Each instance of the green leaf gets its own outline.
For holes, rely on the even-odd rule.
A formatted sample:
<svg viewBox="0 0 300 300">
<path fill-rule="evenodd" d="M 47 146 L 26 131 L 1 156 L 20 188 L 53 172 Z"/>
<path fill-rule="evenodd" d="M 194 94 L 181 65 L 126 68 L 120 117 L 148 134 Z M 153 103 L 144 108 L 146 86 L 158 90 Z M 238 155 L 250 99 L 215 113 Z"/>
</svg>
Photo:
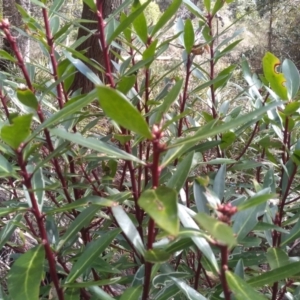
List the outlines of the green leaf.
<svg viewBox="0 0 300 300">
<path fill-rule="evenodd" d="M 277 67 L 281 64 L 279 59 L 276 56 L 269 52 L 267 52 L 264 57 L 263 60 L 263 68 L 265 77 L 269 82 L 272 89 L 282 100 L 287 100 L 287 89 L 285 85 L 286 83 L 286 79 L 283 74 L 277 71 Z"/>
<path fill-rule="evenodd" d="M 233 143 L 236 139 L 236 137 L 235 133 L 231 132 L 227 132 L 222 135 L 222 138 L 220 146 L 221 149 L 224 150 L 228 147 L 233 144 Z"/>
<path fill-rule="evenodd" d="M 63 284 L 64 287 L 73 288 L 84 288 L 92 286 L 100 286 L 114 284 L 120 282 L 120 280 L 123 278 L 119 277 L 115 277 L 113 278 L 100 280 L 80 282 L 67 283 Z M 105 263 L 105 261 L 101 259 L 101 263 Z M 99 258 L 98 259 L 99 261 Z M 108 265 L 109 267 L 109 264 Z"/>
<path fill-rule="evenodd" d="M 52 125 L 55 124 L 60 121 L 64 120 L 72 114 L 80 112 L 81 109 L 89 104 L 97 98 L 96 92 L 94 89 L 93 91 L 86 95 L 78 98 L 77 101 L 70 103 L 70 100 L 64 107 L 64 108 L 55 113 L 39 126 L 34 133 L 35 134 L 30 136 L 30 139 L 31 138 L 39 132 L 46 128 L 48 128 Z"/>
<path fill-rule="evenodd" d="M 119 25 L 114 31 L 107 39 L 107 43 L 108 45 L 122 32 L 129 26 L 133 23 L 133 22 L 144 10 L 152 0 L 148 0 L 138 8 L 133 11 L 130 15 L 122 20 Z"/>
<path fill-rule="evenodd" d="M 211 2 L 210 0 L 204 0 L 204 4 L 207 11 L 208 12 L 210 12 Z"/>
<path fill-rule="evenodd" d="M 160 249 L 150 249 L 145 252 L 144 257 L 147 262 L 156 263 L 162 263 L 168 261 L 170 257 L 170 253 L 169 253 L 164 250 Z"/>
<path fill-rule="evenodd" d="M 73 239 L 78 233 L 82 228 L 89 224 L 91 220 L 98 211 L 99 207 L 95 205 L 91 205 L 91 206 L 82 211 L 68 227 L 68 228 L 64 234 L 61 238 L 58 244 L 56 251 L 59 252 L 66 243 Z"/>
<path fill-rule="evenodd" d="M 36 110 L 37 110 L 38 106 L 38 101 L 34 93 L 29 89 L 17 89 L 17 96 L 20 102 L 26 106 L 27 106 Z"/>
<path fill-rule="evenodd" d="M 144 165 L 145 163 L 134 156 L 125 152 L 125 151 L 119 149 L 111 145 L 96 139 L 92 138 L 86 138 L 81 135 L 78 133 L 73 134 L 66 131 L 62 129 L 53 129 L 49 131 L 54 135 L 87 148 L 90 149 L 103 153 L 109 156 L 117 158 L 136 162 Z"/>
<path fill-rule="evenodd" d="M 213 16 L 223 7 L 225 2 L 223 1 L 225 0 L 216 0 L 215 4 L 212 11 L 212 16 Z"/>
<path fill-rule="evenodd" d="M 147 60 L 152 59 L 148 62 L 150 63 L 145 64 L 145 67 L 148 68 L 149 68 L 154 59 L 156 47 L 158 42 L 158 40 L 154 40 L 145 50 L 142 55 L 144 61 L 149 61 Z"/>
<path fill-rule="evenodd" d="M 265 285 L 271 285 L 275 282 L 282 280 L 286 280 L 287 278 L 291 277 L 296 274 L 299 274 L 300 266 L 300 262 L 294 262 L 286 265 L 264 273 L 255 277 L 254 277 L 247 281 L 247 283 L 253 287 L 261 287 Z"/>
<path fill-rule="evenodd" d="M 172 19 L 173 15 L 174 17 L 176 13 L 180 6 L 182 2 L 182 0 L 173 0 L 172 2 L 160 18 L 154 27 L 151 33 L 151 37 L 153 37 L 168 21 Z"/>
<path fill-rule="evenodd" d="M 43 244 L 29 250 L 24 254 L 23 254 L 15 261 L 10 270 L 8 276 L 8 287 L 9 293 L 11 298 L 15 300 L 26 300 L 39 299 L 39 293 L 40 285 L 42 278 L 45 253 Z"/>
<path fill-rule="evenodd" d="M 288 59 L 285 59 L 282 65 L 282 71 L 286 80 L 286 85 L 288 97 L 289 100 L 292 100 L 297 94 L 299 89 L 300 83 L 300 78 L 298 69 L 292 61 Z"/>
<path fill-rule="evenodd" d="M 147 44 L 148 36 L 148 31 L 147 22 L 143 11 L 133 20 L 133 27 L 135 30 L 137 35 L 145 45 Z M 136 11 L 137 9 L 141 7 L 140 1 L 138 0 L 134 0 L 134 2 L 132 6 L 132 12 Z"/>
<path fill-rule="evenodd" d="M 267 249 L 267 253 L 266 256 L 269 264 L 271 268 L 271 270 L 287 265 L 289 262 L 289 258 L 288 256 L 282 249 L 278 248 L 272 248 L 274 247 Z"/>
<path fill-rule="evenodd" d="M 202 127 L 192 136 L 180 139 L 179 139 L 170 146 L 174 147 L 184 144 L 193 142 L 195 143 L 207 138 L 227 131 L 231 129 L 236 128 L 240 125 L 244 124 L 251 120 L 256 120 L 261 119 L 261 117 L 264 113 L 272 108 L 281 104 L 281 102 L 273 102 L 260 108 L 245 115 L 240 116 L 228 122 L 224 123 L 220 125 L 215 125 L 215 121 L 212 121 L 211 126 L 208 131 L 208 127 L 204 126 Z"/>
<path fill-rule="evenodd" d="M 12 174 L 13 172 L 13 168 L 12 166 L 9 162 L 4 156 L 0 154 L 0 174 Z"/>
<path fill-rule="evenodd" d="M 122 229 L 124 233 L 127 237 L 132 243 L 135 248 L 138 252 L 139 254 L 144 255 L 145 251 L 144 245 L 140 236 L 135 226 L 132 222 L 131 220 L 121 206 L 113 206 L 111 209 L 114 216 L 121 229 Z"/>
<path fill-rule="evenodd" d="M 295 113 L 300 107 L 300 102 L 291 102 L 287 104 L 284 109 L 283 112 L 285 115 L 289 116 Z"/>
<path fill-rule="evenodd" d="M 111 88 L 104 86 L 99 86 L 96 88 L 100 105 L 106 115 L 123 127 L 127 129 L 131 130 L 149 139 L 152 139 L 152 135 L 146 122 L 144 118 L 136 108 L 119 92 Z"/>
<path fill-rule="evenodd" d="M 32 178 L 32 184 L 36 198 L 38 202 L 39 210 L 42 211 L 43 203 L 44 203 L 45 185 L 45 181 L 44 176 L 42 170 L 42 168 L 40 168 L 36 170 Z"/>
<path fill-rule="evenodd" d="M 218 74 L 217 78 L 216 77 L 217 82 L 213 85 L 215 90 L 221 87 L 222 89 L 225 86 L 233 74 L 234 69 L 236 68 L 236 65 L 232 65 L 224 69 Z M 219 77 L 220 79 L 219 81 L 218 79 Z"/>
<path fill-rule="evenodd" d="M 91 243 L 86 246 L 85 250 L 80 256 L 76 262 L 74 263 L 70 272 L 66 279 L 65 283 L 67 284 L 72 282 L 76 279 L 86 270 L 90 267 L 97 258 L 109 245 L 113 240 L 121 231 L 120 229 L 115 229 L 108 232 L 96 240 L 92 241 Z"/>
<path fill-rule="evenodd" d="M 18 222 L 23 218 L 22 214 L 19 214 L 14 217 L 14 218 L 9 220 L 3 227 L 0 232 L 0 249 L 2 249 L 6 243 L 7 242 L 9 241 L 12 235 L 15 231 L 18 225 L 17 226 Z M 2 215 L 2 213 L 6 211 L 6 215 L 11 212 L 18 210 L 20 210 L 17 208 L 1 208 L 0 215 L 1 217 Z M 28 209 L 23 209 L 26 210 Z"/>
<path fill-rule="evenodd" d="M 183 294 L 188 298 L 186 299 L 195 300 L 207 300 L 207 298 L 206 298 L 194 289 L 189 286 L 186 282 L 175 277 L 170 277 L 180 289 Z"/>
<path fill-rule="evenodd" d="M 9 54 L 9 53 L 2 49 L 0 49 L 0 58 L 3 59 L 8 60 L 12 62 L 17 62 L 17 59 Z"/>
<path fill-rule="evenodd" d="M 207 214 L 209 214 L 209 203 L 207 198 L 205 194 L 206 192 L 206 188 L 202 185 L 198 183 L 196 182 L 198 181 L 194 181 L 193 188 L 194 196 L 196 204 L 197 210 L 199 212 L 203 212 Z"/>
<path fill-rule="evenodd" d="M 168 93 L 166 97 L 164 98 L 163 102 L 158 108 L 158 109 L 155 122 L 159 124 L 163 116 L 163 114 L 165 114 L 173 103 L 178 97 L 181 91 L 183 80 L 178 80 L 176 83 Z"/>
<path fill-rule="evenodd" d="M 72 55 L 68 52 L 64 50 L 63 51 L 63 52 L 67 59 L 72 63 L 75 68 L 87 78 L 94 84 L 96 85 L 100 85 L 102 83 L 98 76 L 88 67 L 80 60 L 76 58 L 72 57 Z"/>
<path fill-rule="evenodd" d="M 235 245 L 237 244 L 236 239 L 232 230 L 228 225 L 214 218 L 203 213 L 198 213 L 194 218 L 197 222 L 202 227 L 211 235 L 217 240 L 224 244 L 229 246 L 231 248 Z"/>
<path fill-rule="evenodd" d="M 194 31 L 192 23 L 193 22 L 189 19 L 187 19 L 185 23 L 184 29 L 184 33 L 183 38 L 184 36 L 184 42 L 185 48 L 187 53 L 190 54 L 194 45 L 195 39 Z"/>
<path fill-rule="evenodd" d="M 136 81 L 136 77 L 135 75 L 131 75 L 129 76 L 122 76 L 122 77 L 118 83 L 117 86 L 117 88 L 121 93 L 126 94 L 129 92 L 134 85 Z"/>
<path fill-rule="evenodd" d="M 166 187 L 161 186 L 154 190 L 154 189 L 147 190 L 142 193 L 138 201 L 139 206 L 147 212 L 150 216 L 157 224 L 157 225 L 170 234 L 176 236 L 179 231 L 179 221 L 177 213 L 177 192 L 173 189 Z"/>
<path fill-rule="evenodd" d="M 218 171 L 216 176 L 214 180 L 213 187 L 213 191 L 220 200 L 221 202 L 224 196 L 225 183 L 226 173 L 226 164 L 222 165 Z"/>
<path fill-rule="evenodd" d="M 281 240 L 281 244 L 280 246 L 282 247 L 292 242 L 298 238 L 300 237 L 300 217 L 297 222 L 290 231 L 290 233 L 289 234 L 285 234 L 283 235 Z"/>
<path fill-rule="evenodd" d="M 2 140 L 15 150 L 19 147 L 21 143 L 25 141 L 26 139 L 30 134 L 30 127 L 32 119 L 32 114 L 28 114 L 30 115 L 24 115 L 16 117 L 11 121 L 14 122 L 10 125 L 7 125 L 3 126 L 1 132 L 1 136 Z"/>
<path fill-rule="evenodd" d="M 258 221 L 257 220 L 257 207 L 253 207 L 246 210 L 240 211 L 234 216 L 234 220 L 233 229 L 234 233 L 236 233 L 238 237 L 238 240 L 242 240 L 256 225 Z"/>
<path fill-rule="evenodd" d="M 177 167 L 177 170 L 169 180 L 166 185 L 168 187 L 175 189 L 177 193 L 178 193 L 185 183 L 192 165 L 194 154 L 194 152 L 190 152 L 180 163 Z"/>
<path fill-rule="evenodd" d="M 206 239 L 201 237 L 192 237 L 193 242 L 194 242 L 200 251 L 204 254 L 211 264 L 216 272 L 220 271 L 219 270 L 218 264 L 215 255 Z M 195 229 L 199 231 L 199 227 L 198 226 L 193 219 L 192 216 L 195 216 L 196 214 L 195 212 L 180 204 L 178 204 L 179 209 L 178 210 L 180 220 L 184 227 L 189 228 Z"/>
<path fill-rule="evenodd" d="M 135 286 L 127 288 L 125 292 L 122 295 L 120 299 L 121 300 L 139 300 L 139 299 L 141 295 L 143 290 L 143 286 L 139 285 L 137 286 Z"/>
<path fill-rule="evenodd" d="M 237 207 L 239 211 L 241 211 L 263 203 L 273 198 L 275 198 L 279 196 L 275 194 L 270 194 L 270 189 L 268 188 L 262 190 L 255 195 L 244 202 Z"/>
<path fill-rule="evenodd" d="M 60 61 L 57 68 L 57 70 L 59 78 L 64 77 L 62 76 L 67 75 L 67 77 L 64 81 L 64 87 L 66 91 L 68 91 L 74 81 L 75 75 L 76 70 L 73 64 L 67 59 Z"/>
<path fill-rule="evenodd" d="M 226 271 L 226 279 L 230 289 L 233 293 L 236 299 L 239 300 L 265 300 L 268 299 L 264 297 L 256 291 L 252 289 L 253 288 L 237 275 L 234 274 L 229 271 Z"/>
<path fill-rule="evenodd" d="M 96 13 L 97 9 L 95 2 L 96 1 L 90 0 L 83 0 L 83 1 L 92 11 Z"/>
</svg>

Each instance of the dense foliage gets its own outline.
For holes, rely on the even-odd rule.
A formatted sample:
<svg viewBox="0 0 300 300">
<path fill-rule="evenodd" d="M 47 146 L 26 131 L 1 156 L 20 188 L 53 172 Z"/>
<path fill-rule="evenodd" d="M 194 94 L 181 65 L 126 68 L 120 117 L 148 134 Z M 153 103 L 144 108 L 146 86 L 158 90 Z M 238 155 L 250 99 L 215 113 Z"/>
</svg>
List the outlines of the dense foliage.
<svg viewBox="0 0 300 300">
<path fill-rule="evenodd" d="M 1 299 L 122 299 L 227 299 L 299 299 L 299 255 L 300 220 L 298 211 L 300 150 L 299 129 L 299 71 L 290 59 L 281 61 L 268 51 L 262 61 L 263 75 L 253 74 L 246 59 L 242 57 L 238 65 L 226 65 L 224 58 L 241 42 L 238 31 L 233 32 L 231 26 L 220 28 L 218 14 L 231 0 L 202 1 L 203 11 L 189 0 L 174 0 L 156 20 L 144 14 L 151 1 L 125 0 L 107 19 L 103 19 L 103 0 L 83 0 L 97 15 L 98 30 L 89 34 L 97 35 L 104 57 L 104 66 L 75 50 L 86 38 L 81 38 L 72 44 L 68 38 L 78 26 L 84 26 L 86 21 L 68 20 L 59 12 L 64 1 L 56 0 L 48 8 L 45 1 L 33 0 L 32 4 L 41 8 L 43 21 L 34 18 L 19 6 L 27 30 L 20 33 L 29 37 L 40 50 L 42 61 L 25 62 L 7 20 L 0 21 L 1 32 L 10 45 L 11 53 L 0 49 L 0 57 L 8 62 L 11 68 L 1 72 L 0 100 L 2 105 L 0 141 L 0 162 L 1 188 L 5 196 L 0 208 L 1 224 L 0 237 L 2 281 Z M 70 90 L 76 72 L 82 72 L 96 87 L 88 94 Z M 182 4 L 194 16 L 193 21 L 173 18 Z M 170 50 L 174 53 L 171 62 L 162 61 L 161 57 Z M 102 71 L 102 78 L 97 77 L 90 67 Z M 111 50 L 118 59 L 110 61 Z"/>
</svg>

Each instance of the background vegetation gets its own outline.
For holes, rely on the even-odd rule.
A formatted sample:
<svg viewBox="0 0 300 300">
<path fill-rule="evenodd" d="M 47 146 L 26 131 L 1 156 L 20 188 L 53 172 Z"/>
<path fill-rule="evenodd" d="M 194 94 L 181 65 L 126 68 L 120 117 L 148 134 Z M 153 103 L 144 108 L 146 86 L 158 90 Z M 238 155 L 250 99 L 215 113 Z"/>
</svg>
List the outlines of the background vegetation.
<svg viewBox="0 0 300 300">
<path fill-rule="evenodd" d="M 158 1 L 84 1 L 80 13 L 72 7 L 77 3 L 59 0 L 51 2 L 34 0 L 30 2 L 3 3 L 3 17 L 0 22 L 2 37 L 0 84 L 1 118 L 0 123 L 1 228 L 0 233 L 1 265 L 1 299 L 143 299 L 273 299 L 296 299 L 300 298 L 299 279 L 300 256 L 299 181 L 300 148 L 299 135 L 299 92 L 300 78 L 298 69 L 296 1 L 277 2 L 273 1 L 251 4 L 241 1 L 205 0 L 200 3 L 188 0 Z M 283 21 L 282 14 L 289 17 Z"/>
</svg>

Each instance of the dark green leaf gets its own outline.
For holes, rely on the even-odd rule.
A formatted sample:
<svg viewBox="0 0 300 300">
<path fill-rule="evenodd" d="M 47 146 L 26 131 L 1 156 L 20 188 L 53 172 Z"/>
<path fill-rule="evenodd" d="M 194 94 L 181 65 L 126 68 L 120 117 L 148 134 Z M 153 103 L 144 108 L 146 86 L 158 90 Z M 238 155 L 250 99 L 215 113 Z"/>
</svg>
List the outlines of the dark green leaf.
<svg viewBox="0 0 300 300">
<path fill-rule="evenodd" d="M 266 256 L 269 264 L 271 268 L 271 270 L 287 265 L 289 262 L 289 258 L 287 254 L 281 249 L 272 247 L 267 250 L 267 252 Z"/>
<path fill-rule="evenodd" d="M 92 266 L 93 262 L 109 245 L 112 241 L 121 231 L 120 229 L 114 229 L 105 234 L 104 235 L 88 244 L 84 251 L 73 265 L 71 270 L 65 281 L 66 284 L 71 282 L 75 280 L 79 276 L 88 268 Z"/>
<path fill-rule="evenodd" d="M 15 300 L 26 300 L 39 299 L 39 295 L 40 283 L 42 279 L 44 259 L 45 259 L 45 253 L 43 244 L 29 250 L 24 254 L 23 254 L 15 261 L 10 270 L 8 276 L 8 287 L 9 293 L 11 298 Z"/>
<path fill-rule="evenodd" d="M 148 29 L 146 19 L 143 11 L 133 20 L 133 26 L 137 35 L 145 45 L 147 44 L 148 36 Z M 134 0 L 134 2 L 132 6 L 132 12 L 136 11 L 137 9 L 141 7 L 140 1 L 138 0 Z"/>
<path fill-rule="evenodd" d="M 138 201 L 139 206 L 147 212 L 150 216 L 157 224 L 161 228 L 172 235 L 176 236 L 179 231 L 179 221 L 177 213 L 177 192 L 173 189 L 166 187 L 161 186 L 154 190 L 154 189 L 147 190 L 142 193 Z"/>
<path fill-rule="evenodd" d="M 92 205 L 91 206 L 82 211 L 69 226 L 65 233 L 64 234 L 61 238 L 57 247 L 56 251 L 59 252 L 66 243 L 74 238 L 83 227 L 89 224 L 91 220 L 98 211 L 100 206 Z"/>
<path fill-rule="evenodd" d="M 168 261 L 170 257 L 170 253 L 166 252 L 165 250 L 159 249 L 150 249 L 146 251 L 144 255 L 145 260 L 152 263 L 160 263 Z"/>
<path fill-rule="evenodd" d="M 149 139 L 152 139 L 152 135 L 146 122 L 144 118 L 136 108 L 126 99 L 124 95 L 113 89 L 105 86 L 99 86 L 96 88 L 100 105 L 106 115 L 115 121 L 120 125 L 127 129 L 131 130 Z"/>
<path fill-rule="evenodd" d="M 137 285 L 138 286 L 134 286 L 127 289 L 126 290 L 122 295 L 120 299 L 121 300 L 139 300 L 139 299 L 141 295 L 143 290 L 143 286 Z"/>
<path fill-rule="evenodd" d="M 248 284 L 242 279 L 238 276 L 234 274 L 229 271 L 226 271 L 226 276 L 227 282 L 235 297 L 238 300 L 264 300 L 268 299 L 264 297 L 256 291 Z"/>
</svg>

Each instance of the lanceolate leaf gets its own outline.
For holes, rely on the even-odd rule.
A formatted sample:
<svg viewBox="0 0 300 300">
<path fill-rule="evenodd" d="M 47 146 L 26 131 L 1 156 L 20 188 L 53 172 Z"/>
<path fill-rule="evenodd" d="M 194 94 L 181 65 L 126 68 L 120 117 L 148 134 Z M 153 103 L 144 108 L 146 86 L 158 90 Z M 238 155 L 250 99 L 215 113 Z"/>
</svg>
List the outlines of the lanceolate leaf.
<svg viewBox="0 0 300 300">
<path fill-rule="evenodd" d="M 247 281 L 247 283 L 254 287 L 261 287 L 265 285 L 271 285 L 275 282 L 286 279 L 294 275 L 299 273 L 300 264 L 299 260 L 298 262 L 289 263 L 289 264 L 264 273 L 258 276 L 254 277 Z"/>
<path fill-rule="evenodd" d="M 38 101 L 36 97 L 32 91 L 28 89 L 18 89 L 17 92 L 17 96 L 20 102 L 25 105 L 36 110 L 38 107 Z"/>
<path fill-rule="evenodd" d="M 95 205 L 91 205 L 91 206 L 87 208 L 78 215 L 68 228 L 64 235 L 61 238 L 58 245 L 56 250 L 58 251 L 68 242 L 74 238 L 83 227 L 90 223 L 90 222 L 93 217 L 97 212 L 99 208 L 99 207 Z"/>
<path fill-rule="evenodd" d="M 53 129 L 49 131 L 53 134 L 69 141 L 88 148 L 88 149 L 92 149 L 101 153 L 121 159 L 134 161 L 139 163 L 141 164 L 145 164 L 145 163 L 134 156 L 123 151 L 111 145 L 95 139 L 93 138 L 88 138 L 84 137 L 78 133 L 74 134 L 61 129 L 56 128 L 58 129 Z"/>
<path fill-rule="evenodd" d="M 8 288 L 10 295 L 11 299 L 18 300 L 26 300 L 39 299 L 39 291 L 43 272 L 43 268 L 45 253 L 43 245 L 39 245 L 23 254 L 15 261 L 11 268 L 9 272 L 8 279 Z"/>
<path fill-rule="evenodd" d="M 112 241 L 121 231 L 120 229 L 115 229 L 110 231 L 88 245 L 87 246 L 85 250 L 74 264 L 71 271 L 66 279 L 65 284 L 69 283 L 73 281 L 79 276 L 89 267 L 93 264 L 93 262 L 109 245 Z"/>
<path fill-rule="evenodd" d="M 234 274 L 229 271 L 226 271 L 226 276 L 227 282 L 234 295 L 237 300 L 268 300 L 256 291 L 248 284 L 242 279 L 237 275 Z"/>
<path fill-rule="evenodd" d="M 117 91 L 105 86 L 97 86 L 97 93 L 100 105 L 106 115 L 123 127 L 127 129 L 131 130 L 149 139 L 152 139 L 152 135 L 150 130 L 144 118 L 136 108 L 128 101 L 124 95 Z"/>
</svg>

